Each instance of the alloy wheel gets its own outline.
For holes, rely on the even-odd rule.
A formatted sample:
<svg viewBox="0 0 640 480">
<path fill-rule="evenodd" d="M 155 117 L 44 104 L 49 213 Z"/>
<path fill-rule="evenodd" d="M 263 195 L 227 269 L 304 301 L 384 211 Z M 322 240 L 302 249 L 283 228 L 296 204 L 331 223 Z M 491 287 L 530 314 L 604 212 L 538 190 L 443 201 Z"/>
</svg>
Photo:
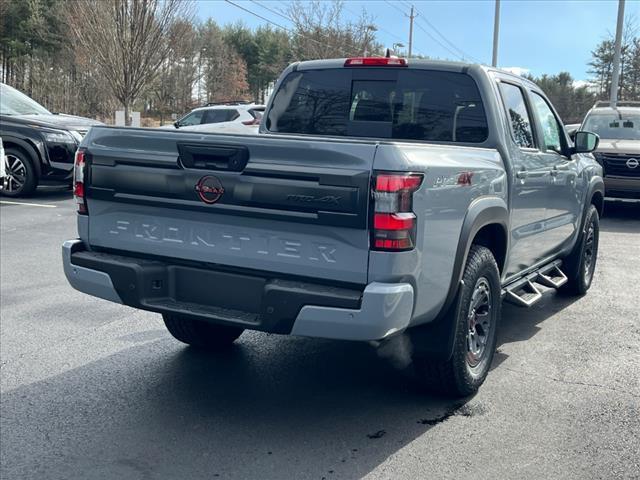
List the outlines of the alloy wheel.
<svg viewBox="0 0 640 480">
<path fill-rule="evenodd" d="M 487 345 L 491 336 L 491 328 L 493 328 L 491 316 L 491 306 L 492 302 L 490 285 L 488 280 L 484 277 L 480 277 L 477 281 L 471 296 L 468 313 L 467 354 L 467 363 L 472 368 L 478 366 L 484 357 Z"/>
<path fill-rule="evenodd" d="M 26 181 L 27 170 L 25 164 L 21 159 L 14 155 L 8 154 L 6 157 L 5 163 L 6 171 L 5 183 L 4 188 L 9 192 L 16 192 L 22 189 Z"/>
<path fill-rule="evenodd" d="M 584 255 L 584 261 L 583 272 L 585 284 L 589 284 L 594 273 L 596 241 L 595 236 L 595 227 L 593 222 L 590 222 L 587 230 L 585 243 L 583 257 Z"/>
</svg>

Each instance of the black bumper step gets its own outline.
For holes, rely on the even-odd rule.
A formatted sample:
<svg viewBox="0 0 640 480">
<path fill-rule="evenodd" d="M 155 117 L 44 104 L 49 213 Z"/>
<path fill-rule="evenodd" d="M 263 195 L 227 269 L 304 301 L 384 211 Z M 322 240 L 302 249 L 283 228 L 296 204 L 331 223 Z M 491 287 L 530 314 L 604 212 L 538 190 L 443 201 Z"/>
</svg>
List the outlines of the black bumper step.
<svg viewBox="0 0 640 480">
<path fill-rule="evenodd" d="M 277 333 L 290 333 L 294 322 L 303 306 L 308 305 L 353 309 L 359 309 L 363 290 L 329 286 L 308 282 L 257 275 L 251 275 L 183 265 L 158 260 L 82 250 L 71 254 L 71 264 L 107 273 L 124 304 L 137 308 L 155 312 L 187 315 L 223 324 L 249 327 L 253 329 Z"/>
</svg>

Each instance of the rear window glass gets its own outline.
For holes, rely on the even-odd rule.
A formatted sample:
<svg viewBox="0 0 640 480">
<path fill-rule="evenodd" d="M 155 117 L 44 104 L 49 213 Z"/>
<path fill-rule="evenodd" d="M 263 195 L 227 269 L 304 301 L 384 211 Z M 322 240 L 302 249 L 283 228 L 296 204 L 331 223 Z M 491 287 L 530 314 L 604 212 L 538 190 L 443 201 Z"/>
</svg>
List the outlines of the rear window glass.
<svg viewBox="0 0 640 480">
<path fill-rule="evenodd" d="M 370 137 L 441 142 L 480 143 L 487 139 L 488 130 L 485 112 L 477 86 L 471 77 L 461 73 L 423 70 L 347 69 L 340 69 L 293 72 L 288 75 L 277 92 L 267 119 L 267 129 L 273 132 L 318 135 Z"/>
</svg>

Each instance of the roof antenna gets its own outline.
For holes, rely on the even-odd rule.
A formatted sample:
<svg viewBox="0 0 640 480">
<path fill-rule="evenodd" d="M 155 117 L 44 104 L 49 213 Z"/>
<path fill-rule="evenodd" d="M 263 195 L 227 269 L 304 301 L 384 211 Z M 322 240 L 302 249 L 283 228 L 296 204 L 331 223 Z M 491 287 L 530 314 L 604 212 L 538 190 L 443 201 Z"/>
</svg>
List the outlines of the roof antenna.
<svg viewBox="0 0 640 480">
<path fill-rule="evenodd" d="M 385 58 L 390 58 L 392 55 L 391 50 L 390 48 L 386 48 Z"/>
</svg>

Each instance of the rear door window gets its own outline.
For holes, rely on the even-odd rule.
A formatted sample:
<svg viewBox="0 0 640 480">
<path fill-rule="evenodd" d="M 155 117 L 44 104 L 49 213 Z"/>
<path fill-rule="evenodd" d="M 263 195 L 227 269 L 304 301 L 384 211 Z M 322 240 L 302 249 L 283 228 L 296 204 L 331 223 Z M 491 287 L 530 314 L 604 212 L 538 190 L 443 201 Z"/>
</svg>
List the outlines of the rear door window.
<svg viewBox="0 0 640 480">
<path fill-rule="evenodd" d="M 508 114 L 514 139 L 517 145 L 522 148 L 535 148 L 532 126 L 529 114 L 522 90 L 518 86 L 508 83 L 500 82 L 499 86 L 503 101 Z"/>
<path fill-rule="evenodd" d="M 235 109 L 213 109 L 207 111 L 205 118 L 204 123 L 208 124 L 213 123 L 217 123 L 235 120 L 239 116 L 239 112 Z"/>
<path fill-rule="evenodd" d="M 276 94 L 266 122 L 268 129 L 273 132 L 316 135 L 373 137 L 441 142 L 472 143 L 482 143 L 487 139 L 488 129 L 486 117 L 480 94 L 474 80 L 468 74 L 414 69 L 339 69 L 293 72 L 287 76 Z"/>
</svg>

